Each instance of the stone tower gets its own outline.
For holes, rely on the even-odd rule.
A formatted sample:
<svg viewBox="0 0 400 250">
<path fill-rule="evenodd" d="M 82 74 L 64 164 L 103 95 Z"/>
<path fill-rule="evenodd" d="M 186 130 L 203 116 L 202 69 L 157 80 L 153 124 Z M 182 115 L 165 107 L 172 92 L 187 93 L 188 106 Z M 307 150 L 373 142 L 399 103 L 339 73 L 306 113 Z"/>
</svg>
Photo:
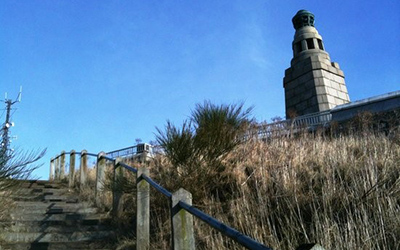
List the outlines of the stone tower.
<svg viewBox="0 0 400 250">
<path fill-rule="evenodd" d="M 339 67 L 338 63 L 330 61 L 330 56 L 325 50 L 322 38 L 314 26 L 314 15 L 310 12 L 306 10 L 299 10 L 292 20 L 293 24 L 296 30 L 292 44 L 293 52 L 293 58 L 291 61 L 291 67 L 285 71 L 285 76 L 283 80 L 285 92 L 286 112 L 286 117 L 288 118 L 331 109 L 337 105 L 343 104 L 349 102 L 349 97 L 345 83 L 343 71 Z"/>
</svg>

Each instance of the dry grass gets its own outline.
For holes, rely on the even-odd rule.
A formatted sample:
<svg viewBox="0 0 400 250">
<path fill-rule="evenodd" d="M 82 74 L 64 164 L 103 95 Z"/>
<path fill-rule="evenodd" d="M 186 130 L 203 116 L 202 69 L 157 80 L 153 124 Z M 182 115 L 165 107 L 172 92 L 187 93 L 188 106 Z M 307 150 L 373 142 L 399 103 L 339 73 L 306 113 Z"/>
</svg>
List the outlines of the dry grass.
<svg viewBox="0 0 400 250">
<path fill-rule="evenodd" d="M 88 167 L 86 175 L 86 182 L 83 186 L 79 183 L 80 177 L 80 173 L 79 171 L 75 171 L 75 177 L 74 175 L 75 183 L 75 187 L 79 192 L 80 198 L 83 200 L 90 202 L 94 205 L 95 199 L 94 192 L 95 188 L 96 178 L 96 167 L 94 166 L 90 166 L 92 167 Z"/>
<path fill-rule="evenodd" d="M 194 200 L 194 204 L 221 220 L 275 249 L 294 249 L 302 243 L 317 242 L 329 249 L 398 249 L 400 245 L 400 179 L 399 175 L 400 147 L 393 138 L 368 133 L 358 136 L 350 136 L 334 138 L 306 135 L 296 139 L 277 138 L 268 142 L 250 141 L 235 150 L 226 163 L 227 169 L 217 180 L 222 182 L 215 193 L 215 187 L 200 185 L 195 179 L 205 180 L 210 173 L 208 169 L 199 169 L 189 181 L 182 179 L 178 171 L 164 162 L 158 163 L 152 171 L 161 182 L 175 191 L 179 185 L 197 194 L 208 194 Z M 220 248 L 224 246 L 228 249 L 241 249 L 219 234 L 211 233 L 209 228 L 196 221 L 199 249 Z M 223 193 L 232 191 L 236 194 L 227 196 Z"/>
<path fill-rule="evenodd" d="M 275 249 L 294 249 L 302 243 L 316 242 L 328 249 L 400 249 L 400 136 L 398 131 L 388 136 L 370 133 L 342 136 L 334 138 L 317 135 L 304 135 L 297 138 L 277 138 L 266 142 L 251 140 L 237 148 L 224 162 L 225 170 L 217 173 L 206 166 L 197 166 L 197 169 L 176 169 L 163 157 L 156 158 L 151 164 L 151 176 L 169 190 L 174 191 L 181 186 L 194 194 L 193 204 L 211 215 L 233 227 Z M 170 245 L 170 228 L 168 200 L 152 190 L 151 235 L 152 249 L 167 249 Z M 201 222 L 195 219 L 196 244 L 198 249 L 241 249 L 243 248 Z M 134 187 L 131 192 L 125 192 L 124 221 L 134 222 L 135 210 L 135 198 Z M 132 174 L 130 185 L 134 186 L 134 178 Z M 123 242 L 126 246 L 130 241 L 125 238 Z M 89 198 L 93 191 L 86 193 Z"/>
<path fill-rule="evenodd" d="M 356 137 L 352 136 L 329 139 L 321 137 L 289 140 L 275 140 L 269 143 L 252 142 L 242 149 L 243 159 L 236 167 L 239 179 L 242 181 L 241 198 L 231 201 L 228 214 L 234 218 L 230 221 L 234 226 L 273 247 L 277 249 L 293 249 L 301 243 L 310 242 L 317 242 L 329 249 L 398 249 L 400 232 L 400 179 L 399 175 L 400 147 L 385 137 L 370 134 L 366 137 Z"/>
<path fill-rule="evenodd" d="M 1 191 L 0 194 L 0 221 L 2 221 L 10 218 L 10 209 L 12 209 L 15 205 L 15 203 L 11 197 L 13 192 L 9 191 Z M 15 193 L 15 190 L 14 191 Z"/>
</svg>

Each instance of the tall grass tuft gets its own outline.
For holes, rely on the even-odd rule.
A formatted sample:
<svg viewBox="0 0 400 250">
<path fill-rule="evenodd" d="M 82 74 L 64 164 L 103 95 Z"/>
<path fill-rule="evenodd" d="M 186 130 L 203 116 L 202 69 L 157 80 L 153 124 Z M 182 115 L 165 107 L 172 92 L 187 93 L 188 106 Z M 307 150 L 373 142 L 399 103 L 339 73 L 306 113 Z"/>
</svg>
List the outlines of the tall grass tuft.
<svg viewBox="0 0 400 250">
<path fill-rule="evenodd" d="M 208 195 L 224 199 L 228 199 L 233 196 L 235 192 L 234 187 L 230 183 L 233 177 L 231 172 L 227 170 L 227 156 L 239 145 L 243 142 L 241 139 L 252 120 L 249 118 L 252 108 L 244 109 L 244 104 L 218 105 L 206 101 L 202 104 L 197 104 L 188 121 L 184 122 L 181 129 L 168 122 L 165 128 L 165 132 L 158 129 L 157 141 L 165 151 L 166 156 L 172 165 L 176 166 L 175 173 L 170 173 L 178 176 L 181 181 L 179 185 L 186 187 L 184 185 L 197 187 L 189 190 L 195 199 Z M 175 189 L 179 188 L 176 182 L 169 185 Z M 159 169 L 161 176 L 164 169 Z M 171 178 L 171 182 L 177 179 Z"/>
</svg>

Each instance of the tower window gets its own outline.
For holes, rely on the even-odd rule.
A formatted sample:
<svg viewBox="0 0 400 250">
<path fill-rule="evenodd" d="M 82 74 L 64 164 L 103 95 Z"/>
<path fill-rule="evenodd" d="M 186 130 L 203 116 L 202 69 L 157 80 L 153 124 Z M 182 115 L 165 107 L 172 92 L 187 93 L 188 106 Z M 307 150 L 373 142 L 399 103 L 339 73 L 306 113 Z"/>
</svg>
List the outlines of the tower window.
<svg viewBox="0 0 400 250">
<path fill-rule="evenodd" d="M 301 40 L 299 43 L 298 41 L 295 45 L 297 53 L 300 53 L 302 51 L 302 47 Z"/>
<path fill-rule="evenodd" d="M 318 43 L 319 49 L 324 50 L 322 42 L 320 39 L 317 39 Z"/>
<path fill-rule="evenodd" d="M 315 47 L 314 48 L 314 43 L 312 38 L 308 38 L 310 39 L 306 39 L 308 49 L 314 49 Z"/>
</svg>

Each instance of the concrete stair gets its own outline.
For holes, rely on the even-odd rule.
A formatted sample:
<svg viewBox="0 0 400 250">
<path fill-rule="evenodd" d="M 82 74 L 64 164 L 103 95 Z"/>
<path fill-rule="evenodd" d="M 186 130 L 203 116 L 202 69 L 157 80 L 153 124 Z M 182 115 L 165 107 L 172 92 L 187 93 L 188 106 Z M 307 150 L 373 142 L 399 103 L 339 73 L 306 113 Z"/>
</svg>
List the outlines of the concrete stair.
<svg viewBox="0 0 400 250">
<path fill-rule="evenodd" d="M 21 187 L 18 193 L 10 195 L 15 202 L 15 207 L 10 208 L 9 218 L 0 220 L 0 250 L 7 249 L 13 250 L 34 249 L 40 250 L 49 249 L 113 249 L 113 243 L 115 236 L 110 224 L 110 219 L 107 214 L 101 213 L 87 202 L 80 202 L 78 196 L 63 183 L 54 183 L 46 181 L 21 181 Z"/>
</svg>

